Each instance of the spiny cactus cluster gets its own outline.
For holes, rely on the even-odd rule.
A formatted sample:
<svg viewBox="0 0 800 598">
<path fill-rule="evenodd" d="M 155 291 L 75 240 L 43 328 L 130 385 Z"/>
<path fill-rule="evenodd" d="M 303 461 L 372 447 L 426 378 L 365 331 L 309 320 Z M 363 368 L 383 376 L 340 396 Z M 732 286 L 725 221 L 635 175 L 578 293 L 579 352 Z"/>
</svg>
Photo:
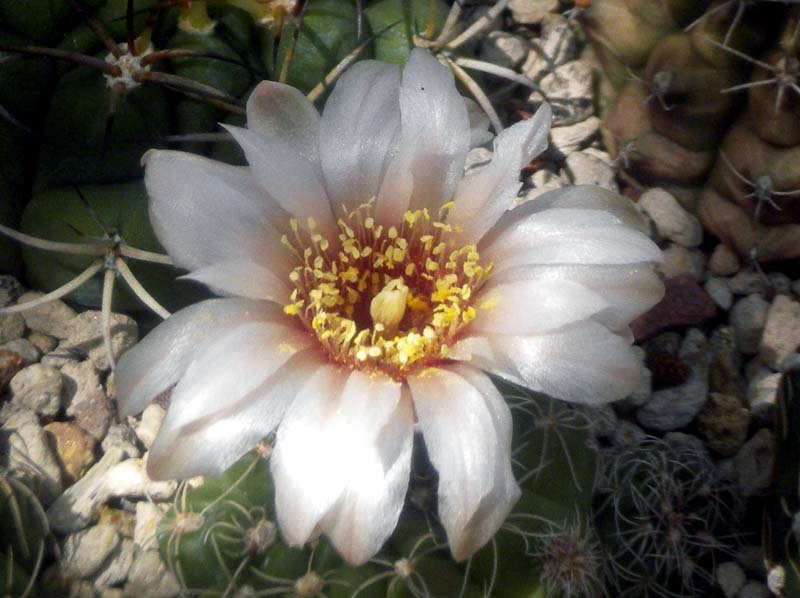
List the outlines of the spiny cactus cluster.
<svg viewBox="0 0 800 598">
<path fill-rule="evenodd" d="M 800 476 L 797 465 L 800 458 L 800 448 L 796 440 L 800 431 L 800 368 L 795 367 L 783 375 L 779 388 L 775 427 L 778 446 L 775 468 L 775 493 L 770 502 L 764 518 L 765 563 L 768 568 L 768 584 L 775 595 L 782 598 L 797 595 L 800 590 Z"/>
<path fill-rule="evenodd" d="M 45 558 L 49 540 L 49 526 L 45 512 L 35 495 L 25 484 L 12 476 L 2 475 L 0 479 L 0 592 L 4 596 L 16 596 L 31 597 L 37 595 L 37 578 Z"/>
<path fill-rule="evenodd" d="M 603 464 L 595 495 L 595 521 L 606 552 L 605 561 L 606 577 L 616 596 L 645 597 L 677 596 L 688 597 L 706 595 L 714 585 L 714 564 L 721 555 L 733 553 L 737 540 L 730 532 L 736 528 L 741 506 L 733 483 L 720 472 L 702 447 L 687 443 L 670 443 L 654 437 L 647 437 L 639 441 L 611 449 L 603 457 Z"/>
<path fill-rule="evenodd" d="M 516 419 L 526 431 L 516 443 L 515 454 L 524 495 L 492 542 L 465 563 L 453 563 L 435 511 L 436 478 L 422 447 L 417 453 L 406 508 L 388 545 L 371 561 L 357 569 L 346 565 L 323 538 L 301 549 L 286 547 L 279 534 L 274 519 L 273 492 L 268 463 L 271 447 L 266 441 L 225 473 L 191 490 L 184 484 L 158 530 L 162 556 L 181 584 L 204 595 L 233 596 L 283 596 L 402 597 L 503 596 L 507 598 L 537 596 L 572 598 L 602 596 L 601 551 L 592 528 L 588 509 L 596 466 L 593 452 L 586 447 L 592 437 L 585 416 L 553 401 L 506 385 L 503 392 L 524 416 Z"/>
<path fill-rule="evenodd" d="M 699 216 L 708 231 L 743 256 L 765 262 L 800 257 L 800 214 L 797 207 L 800 196 L 800 108 L 800 7 L 783 2 L 732 0 L 657 0 L 638 2 L 627 0 L 594 0 L 590 6 L 576 13 L 605 71 L 606 110 L 604 140 L 627 174 L 644 184 L 670 185 Z"/>
</svg>

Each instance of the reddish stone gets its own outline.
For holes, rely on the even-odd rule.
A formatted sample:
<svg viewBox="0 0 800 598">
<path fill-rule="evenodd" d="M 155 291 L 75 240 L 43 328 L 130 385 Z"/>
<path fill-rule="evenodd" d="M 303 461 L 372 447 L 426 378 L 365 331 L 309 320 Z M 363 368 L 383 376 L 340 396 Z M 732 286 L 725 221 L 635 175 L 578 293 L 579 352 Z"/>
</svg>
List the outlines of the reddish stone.
<svg viewBox="0 0 800 598">
<path fill-rule="evenodd" d="M 13 376 L 21 370 L 24 362 L 24 357 L 16 352 L 0 349 L 0 393 L 1 395 Z"/>
<path fill-rule="evenodd" d="M 678 329 L 699 326 L 714 317 L 716 313 L 716 307 L 712 299 L 694 279 L 691 274 L 683 274 L 666 280 L 665 285 L 665 295 L 661 302 L 631 323 L 631 329 L 636 340 L 640 342 L 668 329 Z"/>
</svg>

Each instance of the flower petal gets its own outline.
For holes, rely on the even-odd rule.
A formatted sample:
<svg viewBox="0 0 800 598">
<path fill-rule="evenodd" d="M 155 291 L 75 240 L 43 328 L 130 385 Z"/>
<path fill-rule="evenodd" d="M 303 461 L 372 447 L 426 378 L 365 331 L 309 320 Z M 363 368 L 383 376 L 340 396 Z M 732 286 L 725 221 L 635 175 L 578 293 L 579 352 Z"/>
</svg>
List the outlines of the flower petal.
<svg viewBox="0 0 800 598">
<path fill-rule="evenodd" d="M 468 362 L 476 367 L 495 374 L 532 389 L 563 400 L 594 405 L 620 399 L 630 394 L 638 386 L 641 373 L 640 362 L 631 349 L 629 340 L 608 330 L 602 323 L 585 321 L 553 333 L 528 336 L 497 335 L 468 337 L 457 342 L 448 354 L 450 358 Z"/>
<path fill-rule="evenodd" d="M 380 222 L 400 222 L 406 209 L 437 208 L 450 200 L 463 173 L 464 164 L 470 141 L 470 127 L 466 107 L 455 86 L 452 73 L 426 51 L 416 48 L 411 53 L 402 75 L 400 94 L 401 127 L 397 145 L 397 154 L 389 165 L 378 195 L 376 217 Z"/>
<path fill-rule="evenodd" d="M 325 106 L 319 134 L 321 160 L 325 183 L 334 212 L 344 205 L 349 212 L 376 196 L 385 171 L 390 149 L 400 126 L 399 91 L 401 71 L 396 65 L 370 60 L 356 64 L 346 71 L 334 89 Z"/>
<path fill-rule="evenodd" d="M 454 205 L 448 216 L 448 223 L 460 227 L 462 231 L 460 236 L 464 244 L 475 244 L 501 217 L 508 209 L 517 196 L 520 186 L 519 176 L 521 169 L 535 157 L 547 148 L 548 134 L 552 117 L 550 107 L 544 103 L 531 118 L 519 122 L 502 132 L 494 139 L 494 156 L 487 166 L 463 178 L 456 189 Z"/>
<path fill-rule="evenodd" d="M 139 412 L 156 396 L 178 382 L 191 362 L 197 350 L 226 331 L 250 321 L 261 321 L 286 317 L 272 304 L 240 299 L 212 299 L 195 304 L 175 313 L 153 330 L 141 341 L 122 356 L 115 371 L 115 376 L 120 416 L 124 417 Z"/>
<path fill-rule="evenodd" d="M 246 129 L 227 125 L 223 125 L 233 136 L 244 152 L 251 169 L 253 176 L 263 190 L 275 199 L 276 203 L 299 220 L 300 226 L 305 227 L 309 218 L 313 219 L 320 227 L 324 234 L 332 234 L 336 228 L 326 192 L 322 184 L 320 169 L 298 153 L 291 143 L 277 137 L 267 137 Z"/>
<path fill-rule="evenodd" d="M 364 563 L 377 553 L 394 530 L 402 510 L 408 486 L 413 444 L 413 408 L 410 396 L 406 387 L 405 394 L 398 403 L 394 412 L 379 434 L 374 445 L 356 453 L 356 460 L 351 463 L 351 474 L 343 494 L 323 521 L 322 529 L 328 535 L 340 554 L 352 565 L 356 566 Z"/>
<path fill-rule="evenodd" d="M 246 107 L 248 128 L 264 136 L 277 137 L 286 142 L 292 144 L 299 154 L 312 163 L 319 163 L 318 139 L 320 116 L 313 104 L 297 89 L 288 85 L 271 81 L 263 81 L 256 86 L 248 99 Z"/>
<path fill-rule="evenodd" d="M 546 284 L 557 281 L 570 281 L 590 289 L 607 301 L 618 318 L 627 323 L 644 313 L 656 304 L 663 298 L 664 286 L 660 278 L 649 264 L 615 265 L 591 265 L 570 264 L 566 265 L 537 265 L 503 269 L 494 272 L 489 284 L 495 284 L 527 281 Z"/>
<path fill-rule="evenodd" d="M 576 322 L 587 319 L 612 306 L 603 297 L 581 284 L 567 280 L 550 281 L 533 279 L 491 284 L 476 296 L 477 317 L 470 323 L 470 330 L 479 333 L 494 333 L 522 335 L 547 333 Z M 526 309 L 518 309 L 524 305 Z"/>
<path fill-rule="evenodd" d="M 491 413 L 498 445 L 498 449 L 495 454 L 493 487 L 485 496 L 458 539 L 448 536 L 451 544 L 451 549 L 456 560 L 463 560 L 478 550 L 492 538 L 503 523 L 521 495 L 521 491 L 514 477 L 511 460 L 512 420 L 509 407 L 495 386 L 484 373 L 468 366 L 454 365 L 449 368 L 468 381 L 484 396 L 486 405 Z"/>
<path fill-rule="evenodd" d="M 280 217 L 282 210 L 260 190 L 246 168 L 232 166 L 183 152 L 151 150 L 143 158 L 145 169 L 145 181 L 150 200 L 149 207 L 150 219 L 157 237 L 178 266 L 193 270 L 222 261 L 245 258 L 266 266 L 286 261 L 286 249 L 279 244 L 279 235 L 271 234 L 273 222 Z"/>
<path fill-rule="evenodd" d="M 274 273 L 259 264 L 244 260 L 222 262 L 196 270 L 182 277 L 200 282 L 206 285 L 218 295 L 226 294 L 245 298 L 274 301 L 283 305 L 289 304 L 290 298 L 290 290 L 285 277 L 279 277 Z"/>
<path fill-rule="evenodd" d="M 611 214 L 600 210 L 555 208 L 534 213 L 503 228 L 502 235 L 494 235 L 484 247 L 485 237 L 479 249 L 482 257 L 495 265 L 498 270 L 525 265 L 565 264 L 635 264 L 643 262 L 660 262 L 662 258 L 661 251 L 647 236 L 630 227 Z"/>
<path fill-rule="evenodd" d="M 477 548 L 479 543 L 488 539 L 474 533 L 483 527 L 475 517 L 478 511 L 486 509 L 485 499 L 496 490 L 498 483 L 504 485 L 505 481 L 496 478 L 498 460 L 510 460 L 510 414 L 507 406 L 489 406 L 490 401 L 503 401 L 496 390 L 490 391 L 482 383 L 480 388 L 449 368 L 430 368 L 408 378 L 420 429 L 423 435 L 431 461 L 439 474 L 439 514 L 446 531 L 453 555 L 460 561 Z M 506 508 L 502 501 L 495 506 L 500 510 Z"/>
<path fill-rule="evenodd" d="M 276 513 L 285 540 L 292 546 L 300 546 L 309 540 L 321 520 L 335 504 L 353 478 L 361 473 L 354 470 L 353 463 L 363 463 L 364 452 L 373 451 L 379 434 L 390 420 L 400 398 L 400 384 L 380 375 L 371 376 L 356 370 L 352 371 L 334 366 L 323 366 L 309 379 L 287 412 L 277 434 L 276 447 L 271 460 L 272 471 L 276 486 Z"/>
<path fill-rule="evenodd" d="M 153 479 L 179 479 L 202 475 L 216 475 L 227 469 L 246 452 L 254 447 L 277 427 L 285 412 L 307 379 L 322 364 L 318 351 L 311 349 L 296 354 L 254 389 L 234 401 L 226 401 L 214 410 L 181 423 L 188 409 L 174 410 L 170 408 L 149 454 L 148 473 Z"/>
</svg>

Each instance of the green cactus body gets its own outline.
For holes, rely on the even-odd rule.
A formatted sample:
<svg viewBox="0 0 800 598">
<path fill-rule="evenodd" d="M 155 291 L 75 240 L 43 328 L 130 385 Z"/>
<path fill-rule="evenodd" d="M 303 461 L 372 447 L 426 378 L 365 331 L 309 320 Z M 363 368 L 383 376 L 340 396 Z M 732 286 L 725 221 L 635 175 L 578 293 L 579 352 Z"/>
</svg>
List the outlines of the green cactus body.
<svg viewBox="0 0 800 598">
<path fill-rule="evenodd" d="M 9 1 L 0 2 L 0 21 L 5 26 L 39 43 L 53 41 L 57 36 L 79 20 L 74 11 L 67 0 L 28 0 L 23 2 Z M 104 0 L 84 0 L 83 5 L 90 8 L 98 7 Z"/>
<path fill-rule="evenodd" d="M 433 3 L 428 0 L 378 0 L 368 5 L 365 12 L 373 31 L 382 32 L 374 42 L 375 58 L 400 65 L 404 64 L 410 51 L 415 47 L 414 36 L 425 32 L 428 26 L 432 5 L 435 11 L 434 20 L 434 37 L 442 29 L 450 7 L 440 0 Z"/>
<path fill-rule="evenodd" d="M 102 238 L 103 233 L 75 190 L 69 187 L 52 189 L 35 194 L 23 213 L 21 229 L 28 234 L 49 240 L 77 243 L 85 242 L 85 236 Z M 141 180 L 111 185 L 84 185 L 79 188 L 104 225 L 116 231 L 130 246 L 151 251 L 161 251 L 149 222 L 146 193 Z M 50 290 L 66 283 L 88 267 L 93 258 L 88 256 L 60 254 L 24 247 L 23 257 L 29 279 L 36 287 Z M 130 265 L 135 275 L 157 300 L 174 309 L 206 296 L 205 292 L 194 283 L 175 280 L 179 273 L 174 267 L 156 264 L 137 263 L 132 261 Z M 83 305 L 99 306 L 101 301 L 101 280 L 96 277 L 74 292 L 70 297 Z M 130 294 L 121 284 L 114 295 L 115 309 L 143 310 L 141 302 Z"/>
<path fill-rule="evenodd" d="M 358 13 L 354 0 L 317 0 L 311 4 L 305 12 L 291 63 L 288 70 L 287 83 L 306 93 L 312 89 L 346 56 L 359 45 L 358 30 Z M 272 30 L 263 29 L 261 35 L 263 59 L 274 80 L 278 79 L 292 41 L 294 29 L 293 25 L 286 23 L 281 31 L 280 39 L 276 40 Z M 361 54 L 361 58 L 369 58 L 372 50 L 367 50 Z M 364 38 L 370 33 L 365 27 Z"/>
</svg>

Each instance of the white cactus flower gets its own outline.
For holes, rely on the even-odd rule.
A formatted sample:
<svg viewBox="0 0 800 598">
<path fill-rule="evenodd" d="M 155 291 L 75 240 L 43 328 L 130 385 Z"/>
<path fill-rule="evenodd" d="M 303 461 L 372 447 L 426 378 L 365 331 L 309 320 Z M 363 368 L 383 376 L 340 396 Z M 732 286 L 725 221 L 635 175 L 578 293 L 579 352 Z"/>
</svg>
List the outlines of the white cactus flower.
<svg viewBox="0 0 800 598">
<path fill-rule="evenodd" d="M 351 564 L 363 563 L 378 551 L 396 526 L 408 487 L 414 432 L 420 432 L 438 476 L 439 513 L 455 560 L 463 560 L 491 539 L 521 494 L 511 469 L 511 414 L 486 371 L 556 397 L 582 403 L 599 403 L 623 397 L 637 386 L 641 366 L 631 350 L 628 323 L 660 300 L 664 288 L 651 266 L 661 252 L 639 229 L 639 217 L 628 199 L 595 187 L 562 188 L 507 212 L 520 187 L 519 171 L 546 148 L 550 117 L 548 106 L 496 137 L 492 162 L 475 173 L 462 175 L 471 135 L 468 111 L 449 70 L 424 51 L 414 49 L 405 68 L 375 61 L 358 62 L 339 80 L 321 116 L 299 91 L 275 82 L 260 83 L 247 103 L 248 128 L 228 128 L 245 153 L 250 167 L 234 167 L 180 151 L 150 151 L 144 158 L 153 227 L 176 264 L 226 298 L 205 301 L 175 313 L 121 359 L 116 375 L 122 415 L 140 412 L 156 395 L 174 386 L 168 413 L 149 456 L 149 473 L 160 479 L 220 473 L 272 431 L 278 430 L 271 465 L 275 483 L 277 520 L 285 541 L 299 547 L 322 532 Z"/>
</svg>

